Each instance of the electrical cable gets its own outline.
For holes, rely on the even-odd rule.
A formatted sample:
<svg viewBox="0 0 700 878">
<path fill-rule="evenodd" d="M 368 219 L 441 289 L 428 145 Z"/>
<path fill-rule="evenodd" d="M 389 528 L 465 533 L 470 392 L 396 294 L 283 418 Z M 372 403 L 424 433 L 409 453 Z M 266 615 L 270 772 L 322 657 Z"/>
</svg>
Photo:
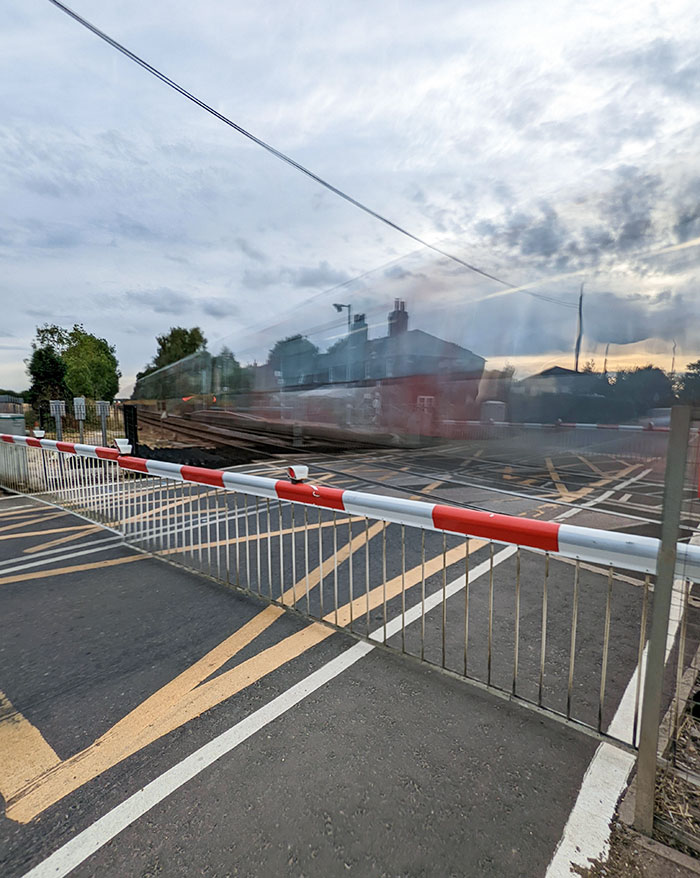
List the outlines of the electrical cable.
<svg viewBox="0 0 700 878">
<path fill-rule="evenodd" d="M 53 5 L 108 44 L 186 98 L 280 160 L 289 165 L 339 197 L 391 228 L 427 248 L 473 272 L 507 287 L 514 287 L 514 285 L 448 252 L 418 236 L 374 210 L 324 179 L 292 158 L 247 130 L 203 101 L 147 62 L 58 0 L 47 0 Z M 531 293 L 531 295 L 559 304 L 568 305 L 568 303 Z"/>
</svg>

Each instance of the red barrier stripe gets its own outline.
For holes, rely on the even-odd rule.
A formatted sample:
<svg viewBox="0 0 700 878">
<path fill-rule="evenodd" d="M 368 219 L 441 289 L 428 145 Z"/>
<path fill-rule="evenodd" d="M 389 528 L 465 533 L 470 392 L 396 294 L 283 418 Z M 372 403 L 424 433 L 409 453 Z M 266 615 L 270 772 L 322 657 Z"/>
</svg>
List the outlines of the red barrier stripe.
<svg viewBox="0 0 700 878">
<path fill-rule="evenodd" d="M 14 440 L 12 436 L 13 435 L 6 434 L 2 434 L 0 438 L 5 442 L 10 444 L 14 444 Z"/>
<path fill-rule="evenodd" d="M 279 498 L 331 509 L 344 511 L 344 505 L 342 499 L 344 491 L 340 489 L 314 485 L 306 483 L 294 484 L 290 482 L 280 480 L 275 483 L 275 489 Z"/>
<path fill-rule="evenodd" d="M 558 552 L 558 533 L 560 525 L 553 522 L 544 522 L 493 513 L 436 505 L 433 510 L 433 522 L 437 529 L 490 539 L 500 542 L 511 543 L 554 552 Z"/>
<path fill-rule="evenodd" d="M 96 455 L 99 459 L 116 460 L 120 457 L 120 453 L 117 449 L 113 449 L 105 447 L 98 447 L 100 446 L 94 448 Z"/>
<path fill-rule="evenodd" d="M 122 468 L 134 471 L 148 474 L 147 464 L 147 460 L 139 458 L 127 456 L 121 456 L 117 458 L 118 465 Z"/>
<path fill-rule="evenodd" d="M 193 466 L 187 466 L 183 465 L 181 468 L 181 474 L 183 479 L 192 481 L 217 487 L 224 487 L 223 478 L 223 471 Z"/>
<path fill-rule="evenodd" d="M 26 437 L 26 446 L 41 448 L 41 444 L 40 440 L 33 437 Z"/>
<path fill-rule="evenodd" d="M 61 452 L 75 454 L 76 452 L 74 443 L 56 442 L 56 450 Z"/>
</svg>

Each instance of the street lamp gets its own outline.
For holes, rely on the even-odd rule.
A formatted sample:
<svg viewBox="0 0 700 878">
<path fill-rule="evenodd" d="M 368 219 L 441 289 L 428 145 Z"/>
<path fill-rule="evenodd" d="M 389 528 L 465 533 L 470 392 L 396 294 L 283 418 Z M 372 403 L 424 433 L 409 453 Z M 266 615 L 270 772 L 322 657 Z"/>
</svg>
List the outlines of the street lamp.
<svg viewBox="0 0 700 878">
<path fill-rule="evenodd" d="M 341 313 L 343 309 L 347 309 L 348 315 L 348 335 L 346 347 L 347 352 L 346 373 L 346 381 L 350 382 L 351 372 L 351 361 L 350 336 L 352 329 L 351 319 L 352 309 L 352 304 L 332 303 L 337 312 Z"/>
</svg>

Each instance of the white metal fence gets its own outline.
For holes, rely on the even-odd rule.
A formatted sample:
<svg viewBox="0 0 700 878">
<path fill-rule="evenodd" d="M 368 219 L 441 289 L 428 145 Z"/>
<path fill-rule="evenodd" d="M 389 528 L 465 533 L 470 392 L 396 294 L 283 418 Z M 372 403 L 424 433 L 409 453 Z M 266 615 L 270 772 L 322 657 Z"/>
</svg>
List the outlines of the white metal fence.
<svg viewBox="0 0 700 878">
<path fill-rule="evenodd" d="M 34 493 L 119 531 L 131 545 L 308 616 L 440 667 L 485 688 L 629 749 L 638 745 L 643 663 L 653 596 L 658 541 L 654 539 L 332 488 L 323 485 L 139 459 L 112 449 L 3 435 L 0 439 L 0 483 L 10 489 Z M 700 582 L 700 547 L 679 543 L 673 613 L 682 621 L 683 637 L 699 628 L 687 619 L 697 612 L 690 583 Z M 676 659 L 682 664 L 691 647 L 685 642 Z"/>
</svg>

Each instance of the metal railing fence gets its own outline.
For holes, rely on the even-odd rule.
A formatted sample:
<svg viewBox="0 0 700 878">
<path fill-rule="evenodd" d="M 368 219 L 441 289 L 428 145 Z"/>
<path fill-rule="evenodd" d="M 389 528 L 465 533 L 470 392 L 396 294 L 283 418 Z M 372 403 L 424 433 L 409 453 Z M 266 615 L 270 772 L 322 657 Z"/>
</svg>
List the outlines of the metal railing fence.
<svg viewBox="0 0 700 878">
<path fill-rule="evenodd" d="M 320 640 L 337 627 L 440 667 L 480 686 L 631 750 L 638 745 L 643 669 L 659 542 L 652 538 L 478 511 L 235 472 L 212 470 L 137 458 L 113 449 L 24 437 L 0 436 L 0 483 L 16 491 L 36 492 L 90 519 L 115 528 L 133 546 L 299 612 L 330 627 L 314 629 Z M 700 547 L 679 543 L 673 606 L 688 633 L 689 583 L 700 582 Z"/>
</svg>

